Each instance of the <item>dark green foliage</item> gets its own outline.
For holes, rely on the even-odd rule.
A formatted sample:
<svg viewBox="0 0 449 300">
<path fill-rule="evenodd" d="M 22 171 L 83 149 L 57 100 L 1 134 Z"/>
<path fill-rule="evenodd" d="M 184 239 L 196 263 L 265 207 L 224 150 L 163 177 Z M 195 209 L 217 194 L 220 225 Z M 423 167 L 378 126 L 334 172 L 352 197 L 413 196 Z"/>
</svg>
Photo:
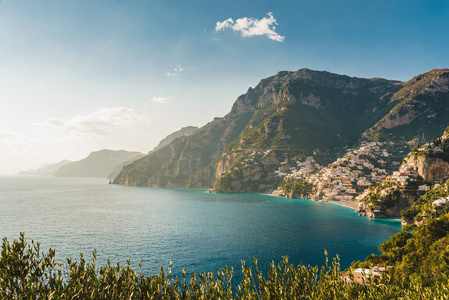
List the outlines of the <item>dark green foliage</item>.
<svg viewBox="0 0 449 300">
<path fill-rule="evenodd" d="M 398 261 L 402 260 L 402 257 L 405 251 L 404 247 L 406 246 L 408 240 L 413 236 L 411 233 L 406 231 L 402 231 L 392 236 L 390 239 L 379 246 L 379 250 L 385 255 L 389 257 L 391 262 L 392 261 Z"/>
<path fill-rule="evenodd" d="M 305 196 L 313 193 L 315 186 L 305 180 L 302 179 L 286 178 L 282 184 L 282 188 L 284 192 L 292 195 L 293 197 L 298 196 L 304 195 Z"/>
<path fill-rule="evenodd" d="M 4 238 L 0 261 L 0 299 L 7 299 L 140 299 L 311 299 L 446 299 L 449 292 L 449 279 L 442 275 L 440 281 L 432 281 L 432 286 L 426 287 L 420 277 L 409 280 L 401 280 L 394 284 L 388 275 L 378 278 L 367 278 L 371 285 L 363 285 L 344 281 L 338 258 L 334 259 L 330 266 L 327 261 L 322 268 L 300 265 L 295 267 L 286 257 L 278 264 L 271 263 L 265 275 L 259 268 L 255 258 L 253 266 L 248 266 L 242 261 L 242 278 L 237 286 L 233 285 L 234 271 L 225 267 L 216 273 L 192 273 L 189 281 L 184 268 L 182 278 L 171 276 L 171 266 L 166 271 L 162 267 L 158 275 L 147 276 L 131 268 L 129 263 L 123 267 L 118 264 L 113 266 L 108 262 L 106 266 L 97 266 L 95 251 L 91 262 L 87 262 L 81 254 L 79 262 L 68 259 L 65 264 L 54 262 L 55 251 L 50 249 L 48 253 L 39 254 L 39 244 L 27 244 L 22 233 L 21 238 L 10 243 Z M 447 273 L 449 257 L 448 250 L 444 250 L 434 260 L 440 264 L 440 269 Z M 441 245 L 435 245 L 436 249 L 440 249 Z M 400 240 L 396 245 L 403 245 Z"/>
<path fill-rule="evenodd" d="M 385 182 L 377 186 L 377 188 L 371 190 L 371 193 L 366 196 L 363 200 L 369 202 L 370 207 L 381 207 L 382 209 L 391 208 L 395 206 L 398 202 L 401 197 L 401 191 L 397 188 L 392 188 L 391 183 L 385 183 Z M 387 193 L 382 197 L 380 193 L 387 189 Z"/>
<path fill-rule="evenodd" d="M 395 206 L 398 202 L 401 196 L 401 192 L 398 190 L 396 189 L 391 192 L 387 194 L 382 203 L 385 207 L 390 208 Z"/>
</svg>

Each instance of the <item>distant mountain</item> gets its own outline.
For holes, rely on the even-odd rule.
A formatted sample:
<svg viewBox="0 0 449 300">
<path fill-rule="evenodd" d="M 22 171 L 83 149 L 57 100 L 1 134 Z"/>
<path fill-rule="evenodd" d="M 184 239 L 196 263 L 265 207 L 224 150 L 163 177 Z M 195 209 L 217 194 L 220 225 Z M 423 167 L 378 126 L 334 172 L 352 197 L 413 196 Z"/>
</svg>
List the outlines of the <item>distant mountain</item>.
<svg viewBox="0 0 449 300">
<path fill-rule="evenodd" d="M 35 170 L 23 171 L 19 173 L 19 175 L 24 176 L 52 176 L 62 167 L 72 162 L 67 160 L 63 160 L 63 161 L 53 164 L 45 164 L 37 169 Z"/>
<path fill-rule="evenodd" d="M 177 138 L 189 136 L 198 129 L 198 127 L 192 126 L 186 126 L 188 127 L 184 127 L 177 131 L 170 134 L 160 141 L 158 145 L 152 150 L 147 154 L 149 154 L 167 145 Z M 121 171 L 123 167 L 145 156 L 144 154 L 134 157 L 131 159 L 116 166 L 107 177 L 108 179 L 112 179 L 116 178 Z"/>
<path fill-rule="evenodd" d="M 137 152 L 130 152 L 122 150 L 117 151 L 109 150 L 101 150 L 99 151 L 93 152 L 87 157 L 78 161 L 70 163 L 60 168 L 54 175 L 57 177 L 95 177 L 106 178 L 116 166 L 139 156 L 143 156 L 144 154 Z"/>
<path fill-rule="evenodd" d="M 184 127 L 177 131 L 170 134 L 160 141 L 158 145 L 151 151 L 149 153 L 153 152 L 167 145 L 177 138 L 189 136 L 199 128 L 195 126 L 186 126 L 188 127 Z"/>
<path fill-rule="evenodd" d="M 222 118 L 216 118 L 189 136 L 180 138 L 125 167 L 113 181 L 117 184 L 148 186 L 210 188 L 217 192 L 269 192 L 275 189 L 282 180 L 275 171 L 283 165 L 309 157 L 322 166 L 329 164 L 342 155 L 346 149 L 356 147 L 362 140 L 395 141 L 406 141 L 416 137 L 440 136 L 449 119 L 449 69 L 434 70 L 418 76 L 407 82 L 401 82 L 377 78 L 365 79 L 306 69 L 301 69 L 295 72 L 280 72 L 274 76 L 264 79 L 254 88 L 249 88 L 247 93 L 238 97 L 229 113 Z"/>
</svg>

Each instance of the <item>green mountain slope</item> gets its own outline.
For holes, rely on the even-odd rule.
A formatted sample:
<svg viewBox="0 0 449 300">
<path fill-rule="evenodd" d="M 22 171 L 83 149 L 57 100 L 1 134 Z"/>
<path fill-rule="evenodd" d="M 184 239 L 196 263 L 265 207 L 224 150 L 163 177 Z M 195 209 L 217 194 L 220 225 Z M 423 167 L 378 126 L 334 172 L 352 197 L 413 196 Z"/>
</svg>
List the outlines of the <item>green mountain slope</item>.
<svg viewBox="0 0 449 300">
<path fill-rule="evenodd" d="M 196 131 L 188 138 L 175 140 L 171 146 L 171 157 L 167 160 L 160 161 L 160 154 L 152 153 L 135 163 L 125 167 L 115 179 L 113 183 L 135 185 L 175 187 L 213 188 L 218 192 L 265 192 L 274 190 L 280 181 L 275 171 L 282 163 L 288 164 L 299 157 L 311 156 L 322 165 L 332 162 L 346 149 L 354 145 L 366 136 L 375 136 L 378 132 L 365 134 L 393 110 L 397 103 L 395 95 L 403 89 L 403 83 L 381 79 L 367 79 L 350 77 L 326 72 L 303 69 L 294 72 L 280 72 L 274 76 L 262 80 L 255 88 L 251 88 L 237 99 L 230 112 L 222 118 L 218 118 Z M 405 128 L 417 135 L 432 132 L 437 136 L 441 126 L 436 125 L 429 129 L 425 126 L 417 126 L 413 123 Z M 150 173 L 145 170 L 145 165 L 161 165 L 160 169 Z M 440 116 L 449 118 L 449 113 L 443 110 Z M 437 95 L 444 94 L 442 98 L 448 96 L 438 88 Z M 133 174 L 138 174 L 139 178 L 138 182 Z M 441 76 L 437 74 L 424 77 Z"/>
<path fill-rule="evenodd" d="M 449 69 L 438 69 L 419 75 L 408 81 L 401 84 L 402 88 L 391 97 L 391 104 L 395 104 L 391 111 L 363 134 L 370 139 L 378 139 L 382 140 L 389 139 L 393 136 L 398 137 L 402 137 L 406 140 L 410 140 L 419 133 L 424 136 L 424 139 L 431 139 L 437 136 L 435 132 L 444 130 L 448 123 L 449 105 Z"/>
<path fill-rule="evenodd" d="M 198 129 L 198 127 L 192 126 L 186 126 L 188 127 L 184 127 L 177 131 L 170 134 L 160 141 L 158 145 L 152 150 L 148 153 L 150 154 L 160 149 L 169 144 L 174 140 L 180 137 L 184 137 L 189 136 Z M 116 165 L 107 177 L 109 179 L 113 179 L 117 177 L 121 171 L 123 167 L 134 162 L 135 161 L 145 156 L 146 155 L 142 154 L 134 157 L 126 161 L 121 163 L 118 165 Z"/>
</svg>

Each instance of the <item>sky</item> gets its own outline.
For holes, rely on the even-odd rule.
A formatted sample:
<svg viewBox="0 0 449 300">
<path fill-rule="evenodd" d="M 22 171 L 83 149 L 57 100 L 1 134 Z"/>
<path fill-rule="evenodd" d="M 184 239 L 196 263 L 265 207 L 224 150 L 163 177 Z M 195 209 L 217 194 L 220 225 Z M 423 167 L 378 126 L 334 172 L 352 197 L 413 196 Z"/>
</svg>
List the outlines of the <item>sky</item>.
<svg viewBox="0 0 449 300">
<path fill-rule="evenodd" d="M 237 97 L 256 85 L 262 79 L 284 70 L 294 71 L 303 67 L 366 78 L 379 77 L 404 81 L 431 69 L 449 67 L 449 1 L 381 0 L 372 1 L 296 0 L 248 1 L 180 0 L 94 0 L 0 0 L 0 174 L 11 174 L 67 159 L 78 160 L 97 150 L 106 149 L 148 152 L 165 136 L 185 126 L 201 126 L 228 113 Z"/>
</svg>

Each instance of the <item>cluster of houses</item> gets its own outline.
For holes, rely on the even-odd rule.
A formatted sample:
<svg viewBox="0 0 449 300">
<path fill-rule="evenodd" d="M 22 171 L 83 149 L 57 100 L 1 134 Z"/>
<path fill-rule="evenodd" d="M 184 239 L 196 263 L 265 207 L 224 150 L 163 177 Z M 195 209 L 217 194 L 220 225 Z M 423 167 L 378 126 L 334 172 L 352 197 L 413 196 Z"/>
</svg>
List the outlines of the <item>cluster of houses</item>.
<svg viewBox="0 0 449 300">
<path fill-rule="evenodd" d="M 432 205 L 437 207 L 447 205 L 449 202 L 449 196 L 447 197 L 438 199 L 432 202 Z"/>
<path fill-rule="evenodd" d="M 397 149 L 398 145 L 394 142 L 368 142 L 364 141 L 358 149 L 348 149 L 346 154 L 329 165 L 325 168 L 322 167 L 311 157 L 296 161 L 296 167 L 288 167 L 288 160 L 283 161 L 280 166 L 275 172 L 277 176 L 284 178 L 304 179 L 316 186 L 317 190 L 317 198 L 324 200 L 350 200 L 359 194 L 372 184 L 380 183 L 387 178 L 395 156 L 392 157 L 391 149 Z M 402 172 L 395 174 L 393 178 L 399 177 L 405 174 Z M 393 165 L 396 167 L 401 163 L 397 162 Z"/>
<path fill-rule="evenodd" d="M 394 146 L 394 142 L 363 142 L 360 148 L 355 150 L 349 149 L 347 154 L 319 172 L 308 177 L 307 180 L 316 186 L 320 199 L 325 200 L 350 200 L 365 189 L 372 184 L 379 183 L 386 178 L 388 174 L 385 168 L 392 154 L 388 150 L 389 146 Z"/>
<path fill-rule="evenodd" d="M 281 162 L 281 167 L 274 172 L 280 177 L 299 179 L 305 179 L 310 175 L 324 168 L 318 164 L 313 157 L 306 157 L 303 161 L 299 160 L 296 161 L 296 167 L 290 167 L 288 170 L 282 167 L 288 163 L 285 161 Z"/>
<path fill-rule="evenodd" d="M 377 266 L 370 269 L 362 268 L 358 268 L 352 271 L 353 272 L 348 272 L 344 273 L 343 277 L 345 282 L 350 283 L 352 282 L 357 283 L 363 285 L 369 285 L 372 283 L 373 279 L 379 278 L 380 279 L 383 275 L 385 273 L 386 269 L 385 267 L 377 267 Z M 391 268 L 393 267 L 389 267 L 387 268 Z"/>
</svg>

